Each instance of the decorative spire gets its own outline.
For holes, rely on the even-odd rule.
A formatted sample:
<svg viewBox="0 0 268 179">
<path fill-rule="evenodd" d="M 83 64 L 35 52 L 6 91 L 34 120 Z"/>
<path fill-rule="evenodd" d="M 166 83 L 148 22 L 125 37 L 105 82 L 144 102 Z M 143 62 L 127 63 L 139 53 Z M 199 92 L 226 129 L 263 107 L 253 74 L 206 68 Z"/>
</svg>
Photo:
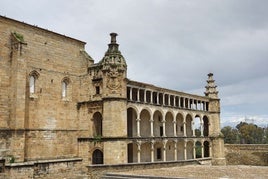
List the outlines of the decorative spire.
<svg viewBox="0 0 268 179">
<path fill-rule="evenodd" d="M 207 96 L 211 98 L 218 98 L 218 92 L 216 88 L 217 88 L 217 87 L 214 82 L 216 81 L 213 79 L 213 73 L 209 73 L 208 75 L 207 86 L 206 85 L 205 89 L 206 87 L 205 96 Z"/>
<path fill-rule="evenodd" d="M 110 33 L 111 38 L 111 42 L 112 43 L 108 44 L 108 48 L 109 47 L 106 53 L 106 54 L 109 53 L 107 54 L 112 53 L 116 53 L 120 54 L 122 53 L 118 50 L 119 44 L 116 43 L 116 36 L 119 34 L 115 33 Z"/>
<path fill-rule="evenodd" d="M 119 71 L 125 71 L 127 67 L 127 65 L 123 56 L 119 50 L 119 44 L 116 43 L 116 39 L 117 33 L 110 33 L 111 39 L 110 45 L 109 43 L 108 45 L 108 49 L 105 54 L 103 58 L 100 62 L 103 66 L 103 70 L 109 70 L 111 67 L 114 68 L 116 67 Z"/>
</svg>

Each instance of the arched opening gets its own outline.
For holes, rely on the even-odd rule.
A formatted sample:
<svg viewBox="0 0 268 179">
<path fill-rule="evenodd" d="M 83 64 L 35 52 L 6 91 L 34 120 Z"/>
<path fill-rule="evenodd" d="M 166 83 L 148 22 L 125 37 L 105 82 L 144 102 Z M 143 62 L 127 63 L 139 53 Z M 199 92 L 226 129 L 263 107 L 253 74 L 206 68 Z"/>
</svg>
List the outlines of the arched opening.
<svg viewBox="0 0 268 179">
<path fill-rule="evenodd" d="M 136 113 L 135 109 L 132 108 L 128 108 L 127 111 L 127 136 L 130 137 L 137 136 L 137 124 L 136 126 L 137 112 Z"/>
<path fill-rule="evenodd" d="M 127 146 L 128 152 L 128 163 L 133 163 L 133 143 L 129 143 Z"/>
<path fill-rule="evenodd" d="M 168 141 L 166 144 L 166 161 L 174 161 L 174 151 L 175 153 L 174 142 L 172 141 Z"/>
<path fill-rule="evenodd" d="M 203 119 L 203 127 L 204 125 L 203 130 L 203 135 L 206 137 L 210 136 L 209 135 L 209 121 L 207 116 L 204 116 Z"/>
<path fill-rule="evenodd" d="M 196 151 L 195 156 L 197 158 L 202 158 L 202 146 L 201 142 L 197 141 L 195 144 L 195 153 Z"/>
<path fill-rule="evenodd" d="M 150 113 L 145 109 L 143 109 L 140 114 L 140 120 L 141 118 L 140 125 L 140 133 L 141 137 L 149 137 L 150 135 Z"/>
<path fill-rule="evenodd" d="M 188 141 L 187 144 L 186 151 L 187 149 L 187 159 L 193 159 L 193 142 L 192 141 Z"/>
<path fill-rule="evenodd" d="M 196 137 L 200 137 L 201 135 L 201 120 L 199 116 L 197 114 L 194 119 L 194 125 L 195 135 Z"/>
<path fill-rule="evenodd" d="M 154 161 L 163 161 L 164 157 L 163 159 L 163 144 L 160 142 L 156 142 L 154 145 L 155 152 L 154 153 Z"/>
<path fill-rule="evenodd" d="M 141 155 L 140 153 L 141 157 L 141 162 L 151 162 L 151 143 L 145 143 L 141 145 Z"/>
<path fill-rule="evenodd" d="M 174 135 L 174 131 L 173 127 L 174 129 L 173 120 L 173 116 L 171 112 L 168 112 L 166 115 L 165 119 L 166 123 L 165 121 L 165 126 L 166 136 L 169 137 L 173 137 Z"/>
<path fill-rule="evenodd" d="M 177 135 L 178 137 L 182 137 L 184 134 L 184 129 L 185 131 L 183 121 L 183 115 L 179 113 L 178 113 L 176 117 L 176 123 L 177 121 L 176 127 L 177 125 L 177 131 L 176 129 Z"/>
<path fill-rule="evenodd" d="M 208 141 L 205 141 L 204 144 L 204 157 L 210 157 L 210 149 L 209 145 L 210 145 Z"/>
<path fill-rule="evenodd" d="M 162 123 L 163 117 L 160 111 L 155 111 L 153 117 L 154 125 L 154 129 L 153 133 L 154 131 L 154 136 L 156 137 L 163 136 L 164 132 L 163 129 L 164 131 Z"/>
<path fill-rule="evenodd" d="M 69 87 L 70 79 L 67 77 L 63 78 L 63 79 L 61 83 L 62 87 L 62 98 L 65 98 L 71 94 L 68 94 L 70 90 L 69 91 Z"/>
<path fill-rule="evenodd" d="M 102 136 L 102 116 L 100 112 L 96 112 L 95 114 L 94 112 L 93 119 L 93 136 Z"/>
<path fill-rule="evenodd" d="M 103 152 L 98 149 L 96 149 L 93 153 L 92 160 L 92 164 L 103 164 Z"/>
<path fill-rule="evenodd" d="M 179 140 L 177 144 L 177 159 L 180 160 L 184 160 L 184 141 L 183 140 Z"/>
<path fill-rule="evenodd" d="M 192 137 L 193 134 L 192 129 L 192 119 L 191 115 L 188 114 L 186 117 L 186 133 L 187 137 Z"/>
<path fill-rule="evenodd" d="M 30 88 L 30 94 L 36 93 L 35 92 L 35 82 L 36 80 L 34 75 L 31 75 L 29 81 L 30 86 L 29 84 Z"/>
<path fill-rule="evenodd" d="M 35 71 L 32 71 L 29 75 L 29 91 L 30 95 L 36 93 L 36 83 L 39 76 L 39 73 L 38 72 L 34 70 Z"/>
</svg>

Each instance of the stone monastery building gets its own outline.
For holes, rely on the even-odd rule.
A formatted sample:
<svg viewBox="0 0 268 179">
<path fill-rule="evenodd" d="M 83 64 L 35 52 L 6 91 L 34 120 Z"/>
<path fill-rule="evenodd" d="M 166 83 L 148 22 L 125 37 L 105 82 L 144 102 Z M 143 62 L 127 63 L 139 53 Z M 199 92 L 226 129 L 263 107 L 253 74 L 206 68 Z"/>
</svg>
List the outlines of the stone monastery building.
<svg viewBox="0 0 268 179">
<path fill-rule="evenodd" d="M 11 167 L 17 163 L 21 165 L 43 161 L 80 160 L 83 165 L 105 164 L 110 165 L 132 163 L 148 163 L 176 161 L 181 161 L 199 158 L 209 158 L 213 164 L 225 164 L 223 139 L 220 133 L 220 100 L 213 78 L 213 74 L 209 73 L 204 96 L 195 95 L 163 88 L 141 82 L 134 81 L 127 79 L 127 61 L 119 50 L 119 45 L 116 40 L 117 33 L 110 33 L 111 39 L 103 58 L 99 61 L 94 61 L 85 50 L 85 42 L 5 17 L 0 16 L 0 144 L 1 156 L 6 165 L 12 163 Z"/>
</svg>

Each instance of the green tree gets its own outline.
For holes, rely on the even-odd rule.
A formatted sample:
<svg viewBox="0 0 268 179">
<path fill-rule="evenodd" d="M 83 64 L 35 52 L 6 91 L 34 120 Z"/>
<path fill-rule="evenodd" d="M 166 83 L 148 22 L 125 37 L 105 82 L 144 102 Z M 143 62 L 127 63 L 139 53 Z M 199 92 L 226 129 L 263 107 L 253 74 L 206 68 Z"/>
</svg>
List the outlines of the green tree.
<svg viewBox="0 0 268 179">
<path fill-rule="evenodd" d="M 239 143 L 239 137 L 238 130 L 233 128 L 230 126 L 224 126 L 226 127 L 222 128 L 221 132 L 223 133 L 224 137 L 224 141 L 225 143 L 234 144 Z"/>
<path fill-rule="evenodd" d="M 257 126 L 258 125 L 252 124 L 244 124 L 246 125 L 242 125 L 239 129 L 240 134 L 242 139 L 243 139 L 242 143 L 251 144 L 259 144 L 263 143 L 264 136 L 264 132 L 262 128 Z"/>
</svg>

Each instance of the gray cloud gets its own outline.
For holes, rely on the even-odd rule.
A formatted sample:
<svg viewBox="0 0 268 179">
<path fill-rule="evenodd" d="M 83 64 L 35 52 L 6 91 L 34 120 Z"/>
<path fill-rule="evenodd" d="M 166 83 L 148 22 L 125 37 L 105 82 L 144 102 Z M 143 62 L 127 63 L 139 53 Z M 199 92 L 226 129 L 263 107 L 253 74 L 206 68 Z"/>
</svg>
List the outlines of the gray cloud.
<svg viewBox="0 0 268 179">
<path fill-rule="evenodd" d="M 106 0 L 90 1 L 76 0 L 69 2 L 58 0 L 51 2 L 43 0 L 37 2 L 32 0 L 23 0 L 19 3 L 6 0 L 1 0 L 0 14 L 43 27 L 87 42 L 86 49 L 96 62 L 102 58 L 109 42 L 109 32 L 115 32 L 119 34 L 118 41 L 120 48 L 128 63 L 128 77 L 134 80 L 150 83 L 167 88 L 198 93 L 203 95 L 204 87 L 206 83 L 206 74 L 212 71 L 215 75 L 215 79 L 219 89 L 222 100 L 222 117 L 224 121 L 232 120 L 236 117 L 240 119 L 243 115 L 260 116 L 263 120 L 267 115 L 268 78 L 268 53 L 267 49 L 268 43 L 268 10 L 268 0 L 227 0 L 223 1 L 205 0 L 201 1 L 193 0 L 145 0 L 141 1 L 129 0 L 120 0 L 114 1 Z"/>
</svg>

